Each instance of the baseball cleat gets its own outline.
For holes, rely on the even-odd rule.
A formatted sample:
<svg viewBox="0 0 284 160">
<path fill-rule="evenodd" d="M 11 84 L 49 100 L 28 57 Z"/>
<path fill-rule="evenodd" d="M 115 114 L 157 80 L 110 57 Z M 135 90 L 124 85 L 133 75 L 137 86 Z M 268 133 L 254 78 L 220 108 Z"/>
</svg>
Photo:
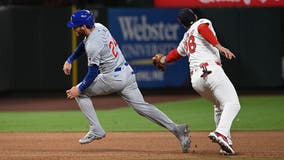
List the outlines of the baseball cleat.
<svg viewBox="0 0 284 160">
<path fill-rule="evenodd" d="M 234 155 L 234 154 L 226 152 L 226 151 L 221 148 L 219 152 L 221 155 Z M 230 147 L 232 148 L 231 144 Z"/>
<path fill-rule="evenodd" d="M 219 153 L 222 155 L 232 155 L 232 154 L 225 151 L 221 149 L 220 149 Z M 232 149 L 233 142 L 232 141 L 228 136 L 227 138 L 228 144 L 229 144 Z"/>
<path fill-rule="evenodd" d="M 222 151 L 224 151 L 228 154 L 225 155 L 234 155 L 235 153 L 234 149 L 232 147 L 228 142 L 227 137 L 217 132 L 211 132 L 208 136 L 209 140 L 210 138 L 212 142 L 217 143 L 220 145 Z"/>
<path fill-rule="evenodd" d="M 81 144 L 85 144 L 90 143 L 95 140 L 99 140 L 105 137 L 105 134 L 101 135 L 96 134 L 94 131 L 90 130 L 84 137 L 79 140 L 80 145 Z"/>
<path fill-rule="evenodd" d="M 190 142 L 191 142 L 188 136 L 189 131 L 188 126 L 189 125 L 185 124 L 183 125 L 178 125 L 176 131 L 174 133 L 175 135 L 178 139 L 180 143 L 182 150 L 183 153 L 187 153 L 190 146 Z"/>
</svg>

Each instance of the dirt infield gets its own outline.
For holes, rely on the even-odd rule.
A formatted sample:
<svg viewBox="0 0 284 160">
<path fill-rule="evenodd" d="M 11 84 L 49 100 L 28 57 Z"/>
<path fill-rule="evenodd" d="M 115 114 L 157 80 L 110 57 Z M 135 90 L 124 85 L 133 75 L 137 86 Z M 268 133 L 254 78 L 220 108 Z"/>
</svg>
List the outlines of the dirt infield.
<svg viewBox="0 0 284 160">
<path fill-rule="evenodd" d="M 77 140 L 86 133 L 73 133 L 69 132 L 55 133 L 0 133 L 0 160 L 91 160 L 140 160 L 148 159 L 152 160 L 165 159 L 169 160 L 199 158 L 227 158 L 231 159 L 240 158 L 244 158 L 248 159 L 255 158 L 284 158 L 284 131 L 266 132 L 232 132 L 234 147 L 238 154 L 233 156 L 225 156 L 219 155 L 219 146 L 209 141 L 207 137 L 208 132 L 193 132 L 189 134 L 192 140 L 190 152 L 185 154 L 181 153 L 179 144 L 173 135 L 167 132 L 108 132 L 106 138 L 86 145 L 80 145 Z M 75 102 L 62 98 L 22 98 L 18 99 L 2 98 L 0 101 L 0 111 L 13 111 L 62 110 L 73 110 L 78 108 Z M 108 109 L 126 106 L 126 103 L 116 96 L 114 97 L 104 97 L 94 98 L 96 109 Z M 161 96 L 145 96 L 146 100 L 151 103 L 187 99 L 196 97 L 197 96 L 179 95 L 165 95 Z"/>
<path fill-rule="evenodd" d="M 167 132 L 109 132 L 104 139 L 90 143 L 91 144 L 79 145 L 78 140 L 85 133 L 0 133 L 0 159 L 3 160 L 65 160 L 89 160 L 93 159 L 100 160 L 140 160 L 148 159 L 152 160 L 165 159 L 169 160 L 199 158 L 248 158 L 284 158 L 284 132 L 233 132 L 234 142 L 235 142 L 234 147 L 238 154 L 233 156 L 225 156 L 219 155 L 219 147 L 215 144 L 209 141 L 207 137 L 208 132 L 194 132 L 190 134 L 192 141 L 190 153 L 181 153 L 179 144 L 178 143 L 174 136 Z"/>
</svg>

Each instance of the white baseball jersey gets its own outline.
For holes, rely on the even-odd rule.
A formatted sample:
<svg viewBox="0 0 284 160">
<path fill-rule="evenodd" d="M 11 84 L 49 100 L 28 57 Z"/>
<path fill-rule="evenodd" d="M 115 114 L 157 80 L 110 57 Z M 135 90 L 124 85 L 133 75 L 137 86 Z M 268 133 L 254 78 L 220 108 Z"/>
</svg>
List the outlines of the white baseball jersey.
<svg viewBox="0 0 284 160">
<path fill-rule="evenodd" d="M 207 19 L 200 19 L 191 26 L 185 34 L 177 49 L 178 53 L 182 56 L 188 56 L 189 60 L 189 65 L 191 72 L 191 80 L 192 86 L 200 95 L 213 103 L 215 108 L 214 111 L 214 117 L 216 125 L 216 131 L 230 138 L 230 130 L 233 120 L 236 116 L 240 109 L 240 106 L 237 94 L 233 85 L 229 79 L 226 75 L 220 64 L 220 55 L 218 49 L 213 46 L 205 39 L 202 36 L 198 31 L 198 26 L 205 23 L 209 25 L 209 29 L 216 35 L 212 25 L 211 21 Z M 203 75 L 203 68 L 199 66 L 204 63 L 207 63 L 206 69 L 211 73 L 204 77 L 200 76 Z"/>
<path fill-rule="evenodd" d="M 184 36 L 177 49 L 178 53 L 179 53 L 183 56 L 188 56 L 189 60 L 189 64 L 191 69 L 198 67 L 201 63 L 208 62 L 220 62 L 220 55 L 218 49 L 214 47 L 201 36 L 198 31 L 198 26 L 201 24 L 205 23 L 209 24 L 209 29 L 215 34 L 211 21 L 207 19 L 199 19 L 201 20 L 196 21 L 184 35 Z"/>
<path fill-rule="evenodd" d="M 108 73 L 112 72 L 116 68 L 120 66 L 123 66 L 125 62 L 126 62 L 124 57 L 117 43 L 112 36 L 109 31 L 106 27 L 99 23 L 95 23 L 95 28 L 93 32 L 87 37 L 83 41 L 85 45 L 85 50 L 87 54 L 88 60 L 88 65 L 95 65 L 99 66 L 100 73 Z"/>
</svg>

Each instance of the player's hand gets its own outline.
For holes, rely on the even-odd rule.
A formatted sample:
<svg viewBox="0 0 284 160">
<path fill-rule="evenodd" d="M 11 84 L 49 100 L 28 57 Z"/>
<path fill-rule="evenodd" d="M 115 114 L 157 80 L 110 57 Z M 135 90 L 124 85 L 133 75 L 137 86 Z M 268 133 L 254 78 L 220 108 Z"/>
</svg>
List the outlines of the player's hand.
<svg viewBox="0 0 284 160">
<path fill-rule="evenodd" d="M 79 90 L 76 86 L 73 86 L 72 88 L 66 91 L 67 97 L 68 99 L 72 99 L 80 95 L 81 92 Z"/>
<path fill-rule="evenodd" d="M 218 43 L 215 47 L 228 59 L 236 58 L 235 57 L 235 55 L 228 49 L 224 47 L 219 44 Z"/>
<path fill-rule="evenodd" d="M 70 75 L 71 74 L 72 64 L 67 61 L 65 61 L 63 68 L 63 70 L 66 75 Z"/>
</svg>

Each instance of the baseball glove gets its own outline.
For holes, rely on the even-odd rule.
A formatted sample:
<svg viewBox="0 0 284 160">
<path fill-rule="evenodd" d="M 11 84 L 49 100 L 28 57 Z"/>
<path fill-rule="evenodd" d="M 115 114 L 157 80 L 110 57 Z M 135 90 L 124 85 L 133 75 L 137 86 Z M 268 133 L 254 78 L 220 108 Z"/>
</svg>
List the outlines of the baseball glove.
<svg viewBox="0 0 284 160">
<path fill-rule="evenodd" d="M 158 54 L 155 54 L 152 58 L 153 65 L 159 69 L 159 70 L 164 71 L 166 70 L 165 64 L 166 62 L 165 63 L 166 56 L 165 56 L 162 54 L 156 53 Z"/>
</svg>

